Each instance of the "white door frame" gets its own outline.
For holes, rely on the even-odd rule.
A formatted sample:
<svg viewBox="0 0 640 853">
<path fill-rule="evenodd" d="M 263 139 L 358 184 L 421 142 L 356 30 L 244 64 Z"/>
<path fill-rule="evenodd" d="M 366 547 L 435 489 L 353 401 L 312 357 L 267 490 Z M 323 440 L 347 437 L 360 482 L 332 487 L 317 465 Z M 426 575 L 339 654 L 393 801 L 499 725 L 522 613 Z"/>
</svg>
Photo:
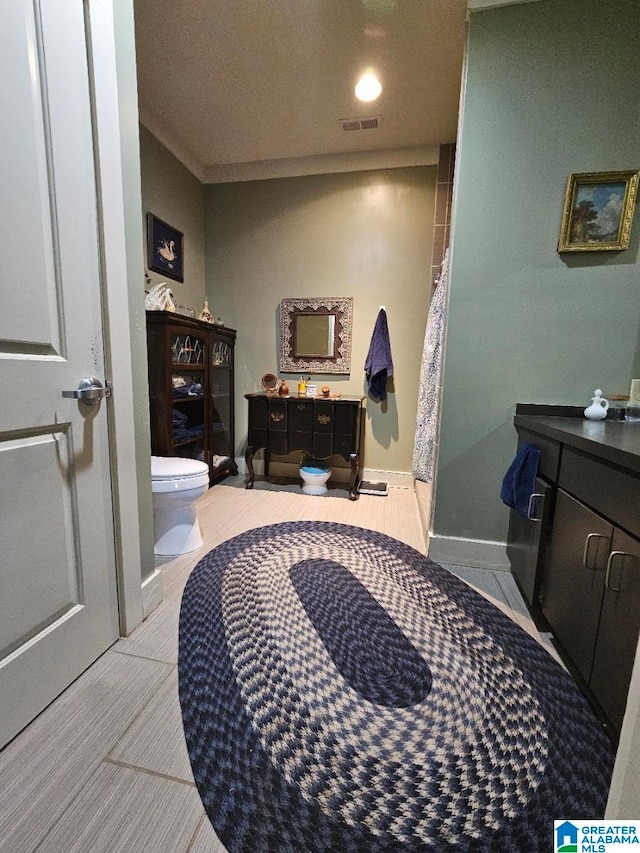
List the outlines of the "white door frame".
<svg viewBox="0 0 640 853">
<path fill-rule="evenodd" d="M 150 484 L 138 483 L 136 460 L 134 400 L 125 227 L 121 143 L 113 4 L 110 0 L 85 0 L 89 53 L 93 91 L 95 150 L 98 200 L 104 347 L 107 378 L 113 385 L 113 395 L 109 403 L 109 436 L 114 514 L 115 548 L 119 606 L 120 634 L 127 635 L 143 620 L 143 597 L 141 583 L 141 546 L 138 489 L 147 487 L 151 501 Z M 162 594 L 156 585 L 153 604 L 158 604 Z M 140 277 L 143 282 L 143 256 L 140 260 Z M 141 283 L 139 291 L 141 303 L 145 292 Z"/>
</svg>

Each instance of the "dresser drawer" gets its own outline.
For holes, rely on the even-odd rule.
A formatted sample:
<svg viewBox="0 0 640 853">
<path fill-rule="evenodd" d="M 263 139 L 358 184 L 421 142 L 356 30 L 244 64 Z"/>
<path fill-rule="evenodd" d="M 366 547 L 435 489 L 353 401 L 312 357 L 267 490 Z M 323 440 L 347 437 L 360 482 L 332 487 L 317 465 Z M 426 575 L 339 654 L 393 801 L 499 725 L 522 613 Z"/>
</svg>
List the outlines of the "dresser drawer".
<svg viewBox="0 0 640 853">
<path fill-rule="evenodd" d="M 559 484 L 563 489 L 610 520 L 615 524 L 627 530 L 635 536 L 640 537 L 640 478 L 628 472 L 602 461 L 594 459 L 576 450 L 565 446 L 561 462 Z"/>
<path fill-rule="evenodd" d="M 288 407 L 289 417 L 289 428 L 296 433 L 312 433 L 314 426 L 314 401 L 310 399 L 308 400 L 300 400 L 290 403 Z"/>
<path fill-rule="evenodd" d="M 270 432 L 287 432 L 288 426 L 288 408 L 285 400 L 271 399 L 269 402 L 269 417 L 268 428 Z"/>
</svg>

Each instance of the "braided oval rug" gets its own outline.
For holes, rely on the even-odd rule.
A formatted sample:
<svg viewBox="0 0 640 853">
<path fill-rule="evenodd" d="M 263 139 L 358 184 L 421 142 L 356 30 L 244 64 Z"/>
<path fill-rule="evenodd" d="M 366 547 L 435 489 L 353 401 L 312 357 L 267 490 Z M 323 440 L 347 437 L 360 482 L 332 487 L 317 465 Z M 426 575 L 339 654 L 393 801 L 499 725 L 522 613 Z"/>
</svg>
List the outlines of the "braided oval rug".
<svg viewBox="0 0 640 853">
<path fill-rule="evenodd" d="M 409 546 L 371 530 L 324 522 L 291 522 L 253 529 L 216 547 L 197 564 L 185 587 L 180 614 L 179 687 L 185 735 L 195 780 L 210 821 L 229 853 L 359 853 L 437 851 L 547 851 L 552 847 L 553 819 L 603 817 L 613 762 L 613 750 L 584 698 L 567 674 L 533 638 L 466 584 Z"/>
</svg>

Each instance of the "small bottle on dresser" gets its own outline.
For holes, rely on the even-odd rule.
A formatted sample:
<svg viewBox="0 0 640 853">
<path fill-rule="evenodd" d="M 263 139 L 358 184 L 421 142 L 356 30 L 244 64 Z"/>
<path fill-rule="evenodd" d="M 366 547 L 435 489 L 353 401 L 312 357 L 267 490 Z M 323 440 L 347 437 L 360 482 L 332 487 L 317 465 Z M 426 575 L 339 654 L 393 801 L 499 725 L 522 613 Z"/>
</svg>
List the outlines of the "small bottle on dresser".
<svg viewBox="0 0 640 853">
<path fill-rule="evenodd" d="M 626 416 L 626 410 L 629 397 L 625 395 L 609 395 L 609 408 L 607 412 L 607 420 L 614 421 L 624 421 Z"/>
</svg>

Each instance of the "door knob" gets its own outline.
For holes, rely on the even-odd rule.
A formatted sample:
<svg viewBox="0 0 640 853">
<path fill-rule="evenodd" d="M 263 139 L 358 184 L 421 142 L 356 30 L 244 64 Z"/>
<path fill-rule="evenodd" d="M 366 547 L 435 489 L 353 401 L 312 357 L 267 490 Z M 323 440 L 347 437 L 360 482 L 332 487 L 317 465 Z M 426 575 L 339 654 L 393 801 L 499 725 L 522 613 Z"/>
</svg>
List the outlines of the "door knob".
<svg viewBox="0 0 640 853">
<path fill-rule="evenodd" d="M 103 387 L 99 379 L 85 377 L 80 382 L 77 390 L 73 391 L 63 391 L 62 396 L 66 398 L 75 398 L 80 400 L 88 405 L 97 405 L 103 397 L 111 397 L 111 389 L 107 382 L 107 387 Z"/>
</svg>

